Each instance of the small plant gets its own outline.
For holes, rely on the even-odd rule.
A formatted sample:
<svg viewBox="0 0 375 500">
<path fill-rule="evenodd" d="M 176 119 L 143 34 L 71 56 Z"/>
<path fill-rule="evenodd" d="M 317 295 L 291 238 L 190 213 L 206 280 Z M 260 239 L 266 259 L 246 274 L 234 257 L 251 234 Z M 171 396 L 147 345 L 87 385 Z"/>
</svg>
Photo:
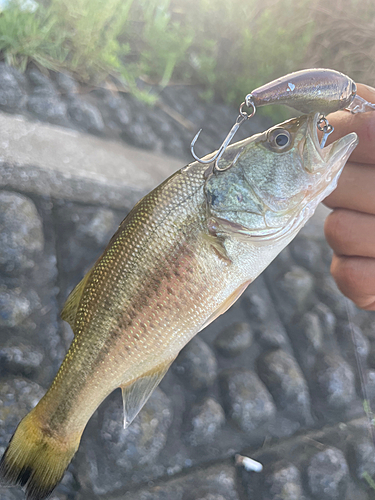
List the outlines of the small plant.
<svg viewBox="0 0 375 500">
<path fill-rule="evenodd" d="M 118 71 L 121 66 L 119 55 L 125 51 L 126 47 L 120 45 L 118 37 L 126 25 L 129 13 L 133 0 L 51 0 L 47 13 L 57 20 L 54 28 L 63 35 L 61 39 L 65 50 L 65 58 L 61 63 L 71 71 L 79 75 L 82 80 L 86 81 L 100 79 L 109 74 Z"/>
<path fill-rule="evenodd" d="M 149 0 L 142 2 L 138 2 L 142 5 L 144 25 L 142 35 L 144 48 L 140 54 L 139 61 L 139 70 L 140 74 L 146 74 L 151 78 L 157 79 L 162 87 L 166 86 L 171 79 L 176 66 L 179 63 L 186 60 L 186 53 L 193 41 L 193 33 L 182 27 L 180 22 L 174 20 L 170 8 L 170 0 Z"/>
<path fill-rule="evenodd" d="M 62 47 L 62 41 L 55 31 L 56 19 L 52 16 L 50 16 L 44 8 L 40 5 L 38 14 L 22 9 L 20 2 L 13 0 L 8 3 L 7 8 L 0 14 L 0 53 L 7 64 L 14 66 L 24 72 L 28 64 L 32 60 L 42 67 L 49 69 L 56 69 L 59 65 L 59 61 L 64 58 L 64 51 Z"/>
<path fill-rule="evenodd" d="M 308 0 L 249 0 L 245 2 L 238 0 L 144 0 L 37 0 L 7 0 L 6 6 L 0 14 L 0 58 L 24 71 L 31 61 L 41 68 L 70 71 L 81 82 L 97 83 L 111 76 L 119 78 L 131 92 L 151 104 L 156 100 L 156 95 L 143 90 L 140 81 L 164 87 L 172 81 L 200 85 L 206 99 L 220 98 L 228 102 L 239 104 L 247 93 L 264 83 L 292 71 L 308 67 L 333 67 L 363 81 L 368 81 L 375 68 L 372 55 L 374 46 L 375 8 L 372 0 L 347 0 L 352 7 L 349 14 L 340 0 L 333 0 L 337 8 L 327 11 L 324 0 L 318 0 L 313 4 Z M 37 8 L 34 12 L 24 10 L 26 1 L 33 1 Z M 348 34 L 347 25 L 354 27 Z"/>
<path fill-rule="evenodd" d="M 24 71 L 30 61 L 42 67 L 54 70 L 61 70 L 66 69 L 78 76 L 81 81 L 89 81 L 102 78 L 119 70 L 121 63 L 119 59 L 119 53 L 125 52 L 125 47 L 119 45 L 118 36 L 126 24 L 127 16 L 133 0 L 57 0 L 52 0 L 45 6 L 40 3 L 35 13 L 23 9 L 21 0 L 10 0 L 0 17 L 0 53 L 6 62 Z"/>
<path fill-rule="evenodd" d="M 362 477 L 367 483 L 371 489 L 375 490 L 375 482 L 368 472 L 367 471 L 362 474 Z"/>
</svg>

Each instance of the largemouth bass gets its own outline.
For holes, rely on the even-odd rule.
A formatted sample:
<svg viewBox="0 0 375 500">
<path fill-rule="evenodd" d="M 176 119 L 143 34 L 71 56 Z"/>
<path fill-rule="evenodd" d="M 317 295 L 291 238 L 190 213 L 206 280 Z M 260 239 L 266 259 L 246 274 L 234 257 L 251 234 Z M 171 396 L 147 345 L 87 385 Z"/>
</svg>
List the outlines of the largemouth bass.
<svg viewBox="0 0 375 500">
<path fill-rule="evenodd" d="M 184 345 L 195 335 L 231 306 L 248 286 L 295 236 L 313 213 L 319 202 L 333 190 L 346 161 L 357 143 L 357 136 L 353 132 L 321 150 L 317 135 L 317 114 L 309 114 L 286 122 L 228 147 L 221 160 L 221 165 L 229 165 L 235 157 L 236 161 L 226 172 L 215 171 L 214 166 L 194 162 L 178 171 L 138 203 L 122 223 L 101 257 L 68 297 L 62 316 L 72 327 L 75 337 L 51 387 L 35 408 L 21 421 L 0 463 L 0 476 L 6 484 L 19 484 L 25 487 L 28 500 L 42 500 L 48 496 L 60 480 L 79 445 L 82 433 L 90 417 L 103 400 L 117 387 L 122 387 L 125 427 L 131 423 Z"/>
</svg>

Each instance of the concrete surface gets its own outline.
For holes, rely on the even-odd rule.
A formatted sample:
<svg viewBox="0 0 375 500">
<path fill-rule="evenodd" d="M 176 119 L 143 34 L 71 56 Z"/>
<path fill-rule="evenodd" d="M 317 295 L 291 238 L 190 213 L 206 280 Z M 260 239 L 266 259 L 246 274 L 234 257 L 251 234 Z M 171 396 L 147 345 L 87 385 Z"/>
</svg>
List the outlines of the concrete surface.
<svg viewBox="0 0 375 500">
<path fill-rule="evenodd" d="M 4 186 L 5 177 L 9 187 L 17 187 L 25 176 L 30 177 L 32 171 L 38 170 L 38 174 L 44 171 L 43 177 L 49 180 L 49 186 L 42 183 L 40 194 L 56 195 L 63 187 L 63 179 L 83 180 L 109 186 L 116 190 L 129 188 L 149 191 L 178 169 L 184 166 L 183 162 L 162 154 L 151 153 L 117 142 L 106 140 L 90 135 L 43 123 L 29 121 L 23 117 L 0 113 L 0 163 L 12 168 L 12 172 L 0 172 L 0 185 Z M 70 197 L 74 200 L 74 192 Z M 61 193 L 64 197 L 67 193 Z M 29 167 L 28 171 L 23 169 Z"/>
</svg>

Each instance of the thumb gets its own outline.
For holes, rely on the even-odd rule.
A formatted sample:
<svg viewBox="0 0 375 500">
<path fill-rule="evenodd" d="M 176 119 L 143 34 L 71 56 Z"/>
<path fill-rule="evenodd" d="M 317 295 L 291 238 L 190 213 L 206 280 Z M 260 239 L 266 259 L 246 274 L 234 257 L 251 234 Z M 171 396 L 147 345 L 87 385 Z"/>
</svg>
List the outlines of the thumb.
<svg viewBox="0 0 375 500">
<path fill-rule="evenodd" d="M 328 144 L 351 132 L 356 132 L 359 138 L 359 143 L 350 157 L 350 161 L 360 163 L 375 164 L 375 110 L 363 113 L 353 114 L 347 111 L 341 110 L 328 116 L 329 123 L 334 127 L 334 131 L 329 137 Z M 357 84 L 357 95 L 370 102 L 375 104 L 375 89 L 369 86 L 362 84 Z"/>
</svg>

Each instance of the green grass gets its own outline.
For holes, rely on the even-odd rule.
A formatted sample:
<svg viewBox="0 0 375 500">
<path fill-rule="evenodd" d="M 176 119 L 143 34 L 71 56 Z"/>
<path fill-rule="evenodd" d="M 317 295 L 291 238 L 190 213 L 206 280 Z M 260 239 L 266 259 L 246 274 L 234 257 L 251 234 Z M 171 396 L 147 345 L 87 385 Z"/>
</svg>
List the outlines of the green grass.
<svg viewBox="0 0 375 500">
<path fill-rule="evenodd" d="M 246 0 L 155 0 L 39 0 L 39 8 L 34 13 L 23 10 L 19 0 L 10 0 L 9 5 L 0 15 L 0 59 L 24 71 L 31 62 L 37 64 L 41 69 L 70 72 L 83 83 L 100 84 L 108 78 L 114 78 L 126 85 L 134 94 L 151 103 L 155 101 L 156 95 L 140 89 L 138 82 L 157 84 L 163 87 L 171 83 L 199 84 L 206 99 L 220 98 L 228 102 L 239 104 L 247 93 L 263 83 L 292 71 L 321 63 L 329 67 L 326 54 L 334 54 L 337 61 L 347 61 L 347 22 L 342 31 L 337 30 L 339 19 L 347 14 L 338 0 L 333 0 L 333 24 L 330 28 L 330 15 L 325 13 L 322 21 L 322 11 L 325 7 L 325 0 L 317 0 L 312 8 L 310 0 Z M 358 23 L 366 33 L 373 32 L 374 7 L 362 1 L 360 9 L 350 9 L 351 26 L 355 23 L 358 10 Z M 367 36 L 362 53 L 356 56 L 354 67 L 367 67 L 364 52 L 375 50 L 375 41 Z M 341 31 L 346 36 L 346 45 L 342 43 L 343 58 L 339 58 Z M 331 40 L 329 48 L 320 43 L 320 33 L 324 33 L 324 40 Z M 356 45 L 361 31 L 356 30 L 355 35 Z M 332 66 L 340 71 L 342 62 Z M 314 57 L 316 53 L 322 53 L 321 59 Z M 329 37 L 330 29 L 337 36 Z M 352 5 L 358 0 L 348 0 Z"/>
<path fill-rule="evenodd" d="M 367 483 L 371 489 L 375 490 L 375 483 L 373 479 L 368 472 L 364 472 L 362 475 L 362 477 Z"/>
<path fill-rule="evenodd" d="M 62 43 L 54 29 L 56 23 L 55 19 L 44 10 L 42 16 L 37 16 L 33 13 L 24 11 L 19 7 L 18 2 L 13 1 L 5 11 L 0 16 L 0 53 L 7 64 L 14 66 L 24 72 L 30 61 L 32 61 L 43 67 L 49 69 L 55 69 L 59 66 L 58 61 L 64 58 Z"/>
<path fill-rule="evenodd" d="M 99 80 L 119 70 L 121 66 L 119 55 L 126 51 L 126 46 L 119 43 L 118 38 L 121 31 L 126 23 L 132 0 L 52 0 L 46 5 L 40 4 L 37 10 L 33 13 L 23 10 L 18 0 L 11 0 L 8 7 L 2 13 L 0 17 L 0 53 L 6 62 L 24 71 L 29 63 L 33 62 L 42 67 L 53 70 L 68 70 L 77 76 L 83 82 Z"/>
</svg>

